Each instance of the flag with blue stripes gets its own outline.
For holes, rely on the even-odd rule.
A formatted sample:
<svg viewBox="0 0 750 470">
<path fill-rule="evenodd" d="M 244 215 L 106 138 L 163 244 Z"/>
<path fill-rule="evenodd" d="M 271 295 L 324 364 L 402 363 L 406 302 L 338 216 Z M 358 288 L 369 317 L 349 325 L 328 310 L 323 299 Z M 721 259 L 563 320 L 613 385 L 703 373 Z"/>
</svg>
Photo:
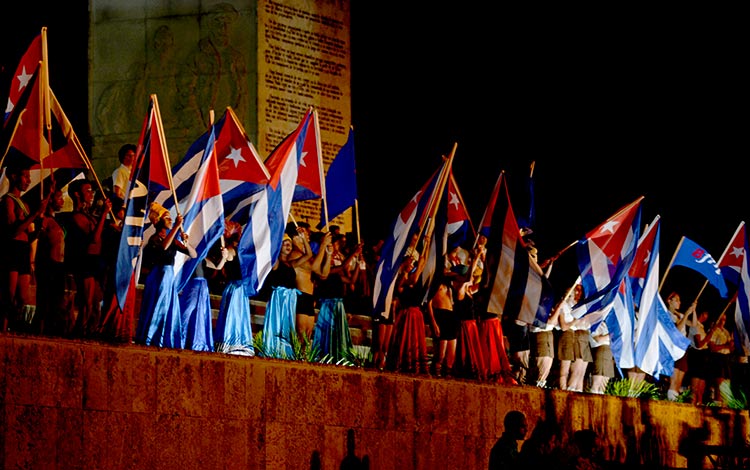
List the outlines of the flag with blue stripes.
<svg viewBox="0 0 750 470">
<path fill-rule="evenodd" d="M 481 229 L 487 236 L 485 269 L 488 270 L 490 291 L 486 307 L 487 312 L 537 326 L 545 326 L 554 302 L 554 291 L 538 264 L 532 259 L 527 247 L 521 238 L 520 229 L 512 208 L 505 174 L 501 171 L 484 214 Z"/>
<path fill-rule="evenodd" d="M 690 343 L 687 337 L 678 330 L 667 309 L 658 291 L 659 275 L 660 219 L 657 217 L 649 227 L 647 234 L 639 244 L 638 250 L 651 253 L 641 295 L 638 302 L 640 306 L 635 326 L 634 340 L 634 354 L 635 366 L 639 368 L 644 372 L 658 379 L 660 375 L 671 376 L 674 369 L 674 362 L 682 357 Z"/>
<path fill-rule="evenodd" d="M 163 129 L 155 94 L 152 95 L 139 140 L 126 205 L 125 218 L 118 251 L 116 275 L 116 289 L 119 306 L 124 311 L 130 284 L 137 282 L 139 274 L 139 260 L 141 252 L 145 222 L 149 203 L 154 200 L 156 194 L 169 188 L 168 160 L 164 151 L 166 147 L 163 141 Z"/>
<path fill-rule="evenodd" d="M 585 297 L 573 308 L 573 315 L 578 318 L 594 313 L 600 313 L 609 309 L 617 294 L 620 283 L 627 275 L 635 255 L 640 229 L 642 196 L 625 206 L 585 236 L 576 245 L 577 261 Z"/>
</svg>

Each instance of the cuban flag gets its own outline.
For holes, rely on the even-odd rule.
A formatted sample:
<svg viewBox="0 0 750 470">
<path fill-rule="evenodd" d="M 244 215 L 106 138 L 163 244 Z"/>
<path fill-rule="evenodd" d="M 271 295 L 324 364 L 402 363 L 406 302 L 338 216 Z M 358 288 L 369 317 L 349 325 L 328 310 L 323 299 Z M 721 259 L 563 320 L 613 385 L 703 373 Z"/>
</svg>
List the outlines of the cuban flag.
<svg viewBox="0 0 750 470">
<path fill-rule="evenodd" d="M 586 234 L 585 238 L 577 242 L 577 261 L 585 297 L 573 308 L 572 315 L 578 318 L 596 313 L 600 317 L 590 324 L 597 324 L 602 318 L 602 312 L 608 311 L 617 294 L 619 285 L 627 275 L 633 261 L 640 232 L 641 206 L 643 195 L 633 202 L 622 208 L 598 227 Z"/>
<path fill-rule="evenodd" d="M 611 311 L 604 318 L 610 334 L 610 347 L 616 364 L 619 369 L 629 369 L 635 367 L 634 346 L 635 310 L 631 288 L 631 284 L 627 279 L 623 279 L 619 287 L 613 303 Z M 621 372 L 620 376 L 625 376 Z"/>
<path fill-rule="evenodd" d="M 8 99 L 4 115 L 4 122 L 7 122 L 11 113 L 20 100 L 23 93 L 31 83 L 31 79 L 34 73 L 43 57 L 43 52 L 42 48 L 43 42 L 43 34 L 47 28 L 43 28 L 41 33 L 35 37 L 21 59 L 12 78 Z"/>
<path fill-rule="evenodd" d="M 750 355 L 750 270 L 747 256 L 743 256 L 740 272 L 735 311 L 735 344 L 740 347 L 742 351 L 742 355 Z M 749 246 L 747 237 L 743 229 L 743 243 L 745 254 Z"/>
<path fill-rule="evenodd" d="M 215 155 L 215 137 L 214 128 L 212 127 L 192 144 L 185 156 L 173 170 L 173 183 L 178 194 L 189 191 L 185 197 L 178 197 L 180 212 L 183 216 L 183 231 L 188 234 L 187 242 L 196 250 L 197 256 L 192 258 L 180 252 L 175 255 L 174 270 L 177 290 L 181 291 L 188 282 L 196 267 L 206 256 L 212 245 L 224 234 L 224 212 L 219 181 L 219 173 Z"/>
<path fill-rule="evenodd" d="M 151 95 L 148 109 L 139 140 L 126 205 L 125 218 L 118 251 L 116 275 L 116 287 L 119 306 L 124 312 L 129 286 L 138 281 L 139 265 L 144 229 L 149 203 L 153 201 L 156 194 L 170 188 L 170 177 L 161 117 L 158 111 L 158 103 L 155 95 Z"/>
<path fill-rule="evenodd" d="M 320 223 L 316 226 L 319 230 L 326 226 L 328 222 L 355 205 L 357 198 L 357 190 L 356 167 L 354 147 L 354 132 L 351 126 L 346 143 L 342 146 L 329 167 L 325 179 L 325 189 L 326 193 L 325 206 L 321 207 Z"/>
<path fill-rule="evenodd" d="M 656 238 L 660 232 L 660 217 L 658 214 L 646 229 L 642 235 L 638 243 L 632 264 L 628 273 L 635 309 L 640 308 L 640 302 L 648 273 L 650 268 L 653 256 L 659 255 L 653 252 L 653 247 L 658 245 Z"/>
<path fill-rule="evenodd" d="M 252 196 L 263 190 L 270 179 L 270 175 L 263 162 L 231 107 L 228 107 L 222 117 L 214 125 L 214 133 L 216 137 L 215 150 L 224 210 L 226 217 L 243 225 L 247 222 L 249 204 Z"/>
<path fill-rule="evenodd" d="M 640 297 L 635 303 L 640 304 L 634 330 L 634 364 L 644 372 L 658 379 L 660 375 L 671 376 L 674 368 L 674 362 L 682 357 L 690 343 L 689 339 L 678 330 L 658 292 L 659 275 L 660 220 L 658 216 L 648 228 L 646 235 L 639 244 L 638 249 L 641 258 L 646 257 L 640 254 L 646 252 L 650 253 L 649 260 Z"/>
<path fill-rule="evenodd" d="M 269 173 L 231 108 L 227 107 L 223 116 L 191 146 L 181 162 L 173 169 L 174 194 L 180 202 L 180 211 L 185 219 L 183 223 L 184 227 L 188 227 L 186 209 L 187 200 L 194 187 L 195 177 L 203 162 L 203 158 L 208 150 L 209 134 L 213 134 L 212 147 L 218 169 L 220 191 L 222 199 L 223 216 L 244 225 L 248 219 L 248 209 L 255 195 L 264 189 L 270 178 Z M 170 210 L 173 220 L 176 216 L 173 192 L 168 189 L 159 193 L 153 200 Z M 147 241 L 154 232 L 152 225 L 146 220 L 143 238 Z M 190 233 L 191 240 L 195 240 Z"/>
<path fill-rule="evenodd" d="M 718 261 L 718 266 L 726 283 L 735 290 L 739 287 L 742 264 L 744 257 L 745 224 L 743 220 L 739 225 L 723 254 Z"/>
<path fill-rule="evenodd" d="M 635 367 L 634 344 L 636 317 L 635 312 L 639 304 L 652 261 L 652 251 L 659 232 L 660 216 L 657 215 L 641 236 L 637 246 L 634 258 L 627 276 L 621 283 L 609 313 L 605 318 L 610 333 L 611 347 L 616 364 L 621 370 Z"/>
<path fill-rule="evenodd" d="M 464 243 L 468 236 L 474 237 L 474 228 L 471 223 L 470 217 L 462 196 L 454 177 L 453 173 L 451 172 L 448 180 L 446 194 L 447 209 L 446 218 L 447 224 L 446 228 L 447 242 L 446 252 L 448 252 Z"/>
<path fill-rule="evenodd" d="M 711 255 L 707 251 L 691 240 L 683 236 L 680 241 L 673 257 L 671 266 L 683 266 L 689 268 L 698 272 L 704 276 L 710 284 L 716 288 L 722 298 L 728 297 L 728 290 L 720 269 L 717 263 Z"/>
<path fill-rule="evenodd" d="M 298 144 L 299 160 L 299 166 L 293 201 L 301 201 L 326 197 L 323 173 L 323 165 L 321 144 L 319 123 L 317 111 L 310 107 L 303 118 L 302 122 L 297 130 L 300 140 Z"/>
<path fill-rule="evenodd" d="M 312 114 L 309 110 L 296 129 L 286 137 L 271 153 L 264 163 L 270 175 L 270 179 L 263 190 L 253 195 L 248 208 L 248 221 L 244 226 L 238 249 L 245 291 L 249 297 L 255 296 L 258 292 L 277 259 L 279 254 L 287 221 L 294 198 L 302 163 L 309 155 L 303 154 L 308 133 L 314 128 L 310 126 Z"/>
<path fill-rule="evenodd" d="M 537 326 L 545 326 L 554 302 L 554 290 L 538 265 L 532 258 L 520 235 L 518 223 L 512 208 L 505 175 L 501 172 L 493 191 L 483 217 L 480 231 L 487 236 L 487 252 L 485 266 L 489 273 L 490 292 L 486 311 Z"/>
<path fill-rule="evenodd" d="M 451 166 L 448 170 L 448 174 L 442 186 L 441 196 L 435 200 L 433 208 L 427 210 L 434 215 L 428 217 L 428 223 L 434 228 L 429 231 L 430 241 L 426 260 L 420 278 L 420 282 L 424 293 L 422 302 L 427 302 L 434 294 L 438 285 L 434 282 L 437 273 L 441 273 L 444 268 L 445 258 L 450 251 L 464 241 L 467 225 L 469 225 L 468 214 L 460 197 Z"/>
<path fill-rule="evenodd" d="M 23 93 L 19 98 L 17 105 L 7 118 L 0 134 L 0 164 L 3 168 L 0 172 L 0 197 L 9 191 L 9 182 L 5 175 L 5 168 L 10 164 L 16 164 L 27 167 L 31 167 L 39 163 L 39 155 L 32 155 L 28 156 L 16 149 L 14 142 L 21 120 L 21 115 L 32 114 L 39 115 L 38 99 L 30 101 L 38 103 L 31 106 L 31 111 L 26 111 L 29 106 L 30 98 L 37 89 L 35 85 L 39 76 L 39 67 L 35 68 Z M 39 135 L 32 137 L 39 141 Z M 36 131 L 41 132 L 41 127 Z"/>
<path fill-rule="evenodd" d="M 421 188 L 409 201 L 396 218 L 391 228 L 389 236 L 385 239 L 377 265 L 373 290 L 373 313 L 375 317 L 383 316 L 388 319 L 391 314 L 390 310 L 398 272 L 409 247 L 413 248 L 414 238 L 420 236 L 428 215 L 436 191 L 439 191 L 441 181 L 445 179 L 451 160 L 446 159 Z"/>
</svg>

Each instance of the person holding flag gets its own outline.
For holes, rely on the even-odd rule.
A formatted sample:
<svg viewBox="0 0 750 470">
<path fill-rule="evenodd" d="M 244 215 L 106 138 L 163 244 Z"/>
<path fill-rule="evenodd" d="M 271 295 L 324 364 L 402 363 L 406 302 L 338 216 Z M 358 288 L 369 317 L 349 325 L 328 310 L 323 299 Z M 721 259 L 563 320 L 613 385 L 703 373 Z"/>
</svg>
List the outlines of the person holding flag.
<svg viewBox="0 0 750 470">
<path fill-rule="evenodd" d="M 10 322 L 13 329 L 22 326 L 22 321 L 17 325 L 11 323 L 18 321 L 31 302 L 30 288 L 32 273 L 32 256 L 31 243 L 36 236 L 34 221 L 45 212 L 51 193 L 42 202 L 33 214 L 27 205 L 21 198 L 22 193 L 28 189 L 30 182 L 29 169 L 19 165 L 9 165 L 6 172 L 10 184 L 8 193 L 0 199 L 0 236 L 5 243 L 0 259 L 2 267 L 2 289 L 0 293 L 0 315 L 2 324 L 0 331 L 7 332 Z"/>
<path fill-rule="evenodd" d="M 398 371 L 410 373 L 427 373 L 427 352 L 424 317 L 422 310 L 424 291 L 419 281 L 428 257 L 416 255 L 429 252 L 430 236 L 425 233 L 422 250 L 418 250 L 417 244 L 413 244 L 406 250 L 409 254 L 404 257 L 398 272 L 395 285 L 395 294 L 392 308 L 396 313 L 393 336 L 391 340 L 386 358 L 386 369 L 393 371 Z"/>
<path fill-rule="evenodd" d="M 668 295 L 666 301 L 669 313 L 677 328 L 683 335 L 687 337 L 687 330 L 688 326 L 693 326 L 692 322 L 688 323 L 689 319 L 691 315 L 695 316 L 697 302 L 693 302 L 690 306 L 684 313 L 679 311 L 681 304 L 681 297 L 675 290 Z M 667 396 L 669 400 L 675 401 L 679 395 L 682 387 L 683 381 L 688 369 L 688 364 L 687 353 L 674 363 L 674 370 L 670 378 Z"/>
<path fill-rule="evenodd" d="M 91 180 L 77 179 L 70 183 L 68 192 L 73 200 L 73 211 L 65 224 L 67 232 L 66 236 L 65 257 L 66 268 L 73 274 L 76 286 L 75 302 L 78 312 L 72 334 L 78 337 L 87 337 L 95 335 L 99 324 L 101 309 L 99 304 L 102 287 L 100 283 L 100 263 L 102 255 L 102 237 L 107 215 L 113 206 L 108 198 L 104 199 L 104 211 L 97 215 L 93 214 L 95 194 Z"/>
<path fill-rule="evenodd" d="M 182 336 L 181 311 L 174 273 L 174 260 L 178 251 L 194 258 L 198 254 L 187 243 L 186 239 L 178 239 L 177 235 L 181 232 L 183 219 L 179 214 L 174 225 L 169 211 L 157 203 L 151 203 L 148 216 L 156 231 L 150 238 L 143 251 L 144 263 L 151 266 L 145 282 L 136 336 L 136 342 L 140 344 L 183 349 L 184 341 Z"/>
</svg>

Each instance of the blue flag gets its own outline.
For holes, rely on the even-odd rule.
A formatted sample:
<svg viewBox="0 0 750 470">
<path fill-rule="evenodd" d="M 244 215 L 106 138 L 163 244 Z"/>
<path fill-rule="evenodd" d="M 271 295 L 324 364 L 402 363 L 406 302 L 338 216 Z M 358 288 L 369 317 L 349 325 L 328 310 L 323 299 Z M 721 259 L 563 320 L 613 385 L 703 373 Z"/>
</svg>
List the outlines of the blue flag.
<svg viewBox="0 0 750 470">
<path fill-rule="evenodd" d="M 327 212 L 327 218 L 322 207 L 321 212 L 320 222 L 317 227 L 319 229 L 323 228 L 327 223 L 354 205 L 357 198 L 357 192 L 356 171 L 354 147 L 354 138 L 353 129 L 350 128 L 348 138 L 346 142 L 340 149 L 337 155 L 331 164 L 326 175 L 325 181 Z"/>
<path fill-rule="evenodd" d="M 695 270 L 704 276 L 708 281 L 712 285 L 718 290 L 722 298 L 728 297 L 728 290 L 721 271 L 713 257 L 704 249 L 689 239 L 683 236 L 673 257 L 672 266 L 683 266 Z"/>
</svg>

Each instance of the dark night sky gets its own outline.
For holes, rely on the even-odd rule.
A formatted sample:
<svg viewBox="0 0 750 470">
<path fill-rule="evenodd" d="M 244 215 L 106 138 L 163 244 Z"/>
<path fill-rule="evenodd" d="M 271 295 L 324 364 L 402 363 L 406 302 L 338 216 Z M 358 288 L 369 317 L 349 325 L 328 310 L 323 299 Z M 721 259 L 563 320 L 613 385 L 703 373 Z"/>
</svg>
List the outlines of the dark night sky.
<svg viewBox="0 0 750 470">
<path fill-rule="evenodd" d="M 531 161 L 536 161 L 535 175 L 537 223 L 535 236 L 542 260 L 556 253 L 643 194 L 642 224 L 650 223 L 657 214 L 661 216 L 661 271 L 665 270 L 682 235 L 688 237 L 719 258 L 741 220 L 748 220 L 745 161 L 748 155 L 747 133 L 748 75 L 740 59 L 748 54 L 740 34 L 725 19 L 716 23 L 709 12 L 642 12 L 647 21 L 627 12 L 604 12 L 596 22 L 590 14 L 537 12 L 533 14 L 464 12 L 454 8 L 430 13 L 409 8 L 394 15 L 376 9 L 368 2 L 355 2 L 352 16 L 353 102 L 363 225 L 365 231 L 388 225 L 457 141 L 453 170 L 474 222 L 478 224 L 500 170 L 505 170 L 511 186 L 526 178 Z M 397 206 L 374 217 L 380 194 Z M 693 299 L 697 291 L 683 292 L 683 299 Z M 511 191 L 511 201 L 523 194 Z"/>
<path fill-rule="evenodd" d="M 383 238 L 400 210 L 457 143 L 453 170 L 474 222 L 478 224 L 499 172 L 505 170 L 512 188 L 526 177 L 531 161 L 535 161 L 537 225 L 534 234 L 543 260 L 582 236 L 626 204 L 644 195 L 642 224 L 662 216 L 661 265 L 663 273 L 681 236 L 687 236 L 718 258 L 741 221 L 750 219 L 745 197 L 748 113 L 747 35 L 732 24 L 733 12 L 671 10 L 625 11 L 510 11 L 460 10 L 455 6 L 428 11 L 416 6 L 385 7 L 383 2 L 352 1 L 352 103 L 359 190 L 360 222 L 364 239 Z M 84 130 L 86 85 L 82 79 L 59 85 L 72 70 L 85 70 L 86 24 L 62 19 L 63 12 L 86 18 L 86 1 L 72 9 L 61 2 L 25 2 L 8 14 L 19 21 L 8 21 L 0 66 L 13 68 L 33 36 L 46 23 L 58 39 L 50 45 L 52 83 L 75 128 Z M 7 101 L 7 69 L 0 71 L 0 100 Z M 512 190 L 511 200 L 522 197 Z"/>
</svg>

